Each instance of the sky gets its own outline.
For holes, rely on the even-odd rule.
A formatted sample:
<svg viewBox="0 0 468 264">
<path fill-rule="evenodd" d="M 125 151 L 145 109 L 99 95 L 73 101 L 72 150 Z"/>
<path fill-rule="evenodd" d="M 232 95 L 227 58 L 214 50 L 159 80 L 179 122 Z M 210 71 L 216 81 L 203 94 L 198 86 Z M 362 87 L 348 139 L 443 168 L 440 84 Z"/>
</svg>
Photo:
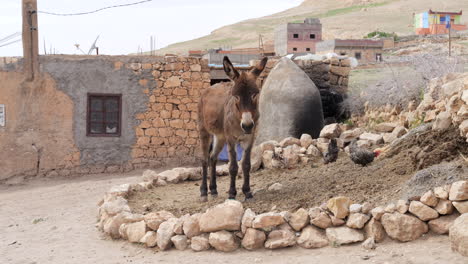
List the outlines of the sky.
<svg viewBox="0 0 468 264">
<path fill-rule="evenodd" d="M 78 16 L 55 16 L 43 14 L 38 14 L 40 54 L 44 54 L 44 46 L 48 53 L 52 50 L 59 54 L 83 54 L 74 45 L 79 44 L 81 49 L 87 53 L 92 44 L 99 34 L 98 45 L 100 54 L 107 54 L 111 55 L 135 53 L 140 46 L 144 51 L 150 50 L 150 37 L 154 36 L 156 40 L 156 50 L 170 44 L 201 37 L 220 27 L 238 22 L 246 19 L 259 17 L 275 13 L 299 5 L 303 0 L 155 0 L 137 5 L 110 9 L 93 14 Z M 59 13 L 74 13 L 91 11 L 108 6 L 137 2 L 141 0 L 38 0 L 38 10 Z M 21 0 L 0 0 L 0 47 L 10 41 L 1 42 L 3 38 L 21 31 L 22 26 L 21 11 Z M 22 45 L 20 41 L 0 48 L 0 56 L 22 56 Z M 20 39 L 18 37 L 10 40 Z"/>
</svg>

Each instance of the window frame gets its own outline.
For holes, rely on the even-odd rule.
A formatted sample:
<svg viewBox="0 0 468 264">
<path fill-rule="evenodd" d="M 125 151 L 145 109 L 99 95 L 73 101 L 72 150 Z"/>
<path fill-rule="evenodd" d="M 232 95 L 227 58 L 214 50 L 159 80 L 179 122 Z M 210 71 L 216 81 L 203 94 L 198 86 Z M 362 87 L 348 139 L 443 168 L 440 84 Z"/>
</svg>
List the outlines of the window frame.
<svg viewBox="0 0 468 264">
<path fill-rule="evenodd" d="M 119 137 L 121 136 L 122 128 L 122 94 L 116 94 L 96 93 L 87 93 L 87 104 L 86 127 L 86 136 L 89 137 Z M 117 132 L 115 133 L 101 133 L 99 134 L 95 133 L 91 133 L 91 99 L 94 97 L 103 97 L 101 98 L 109 97 L 113 97 L 118 99 L 118 114 L 119 116 L 117 122 L 118 126 L 117 127 Z M 103 124 L 105 124 L 105 114 L 103 116 Z M 103 105 L 104 109 L 103 113 L 106 113 L 105 110 L 105 104 Z M 104 130 L 105 132 L 105 128 L 104 126 Z M 105 102 L 105 100 L 102 101 Z"/>
<path fill-rule="evenodd" d="M 306 51 L 311 51 L 311 48 L 306 48 Z"/>
<path fill-rule="evenodd" d="M 309 36 L 310 39 L 316 39 L 316 34 L 312 34 L 312 32 Z"/>
<path fill-rule="evenodd" d="M 299 39 L 299 34 L 297 33 L 293 33 L 293 38 L 295 39 Z"/>
<path fill-rule="evenodd" d="M 355 57 L 358 61 L 359 60 L 362 58 L 362 53 L 360 52 L 355 52 Z"/>
<path fill-rule="evenodd" d="M 298 51 L 297 47 L 293 47 L 293 51 Z"/>
</svg>

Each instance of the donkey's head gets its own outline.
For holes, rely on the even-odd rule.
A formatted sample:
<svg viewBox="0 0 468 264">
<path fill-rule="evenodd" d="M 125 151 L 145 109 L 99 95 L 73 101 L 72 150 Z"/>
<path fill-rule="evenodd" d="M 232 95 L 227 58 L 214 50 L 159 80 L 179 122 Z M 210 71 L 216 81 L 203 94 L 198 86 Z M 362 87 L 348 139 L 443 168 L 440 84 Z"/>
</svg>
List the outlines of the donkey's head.
<svg viewBox="0 0 468 264">
<path fill-rule="evenodd" d="M 260 63 L 255 68 L 248 72 L 243 72 L 239 73 L 233 66 L 226 55 L 223 62 L 224 70 L 227 75 L 234 83 L 234 85 L 231 90 L 231 96 L 232 96 L 236 107 L 232 110 L 237 118 L 240 120 L 240 126 L 245 134 L 251 134 L 253 131 L 259 116 L 258 106 L 259 94 L 260 91 L 256 83 L 256 80 L 264 69 L 267 61 L 266 57 L 262 59 Z"/>
</svg>

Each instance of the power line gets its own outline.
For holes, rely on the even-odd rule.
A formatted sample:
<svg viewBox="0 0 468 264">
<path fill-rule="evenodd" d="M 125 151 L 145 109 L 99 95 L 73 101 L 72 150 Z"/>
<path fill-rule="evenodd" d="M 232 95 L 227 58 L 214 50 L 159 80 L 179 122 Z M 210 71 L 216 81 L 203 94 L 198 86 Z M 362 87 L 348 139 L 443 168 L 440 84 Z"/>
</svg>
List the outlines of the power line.
<svg viewBox="0 0 468 264">
<path fill-rule="evenodd" d="M 22 39 L 17 39 L 19 40 L 12 41 L 2 45 L 0 45 L 0 47 L 4 47 L 18 42 L 22 41 Z"/>
<path fill-rule="evenodd" d="M 16 32 L 12 34 L 5 37 L 1 39 L 0 38 L 0 43 L 3 42 L 4 42 L 19 36 L 21 35 L 21 32 Z"/>
<path fill-rule="evenodd" d="M 100 11 L 113 8 L 123 7 L 141 4 L 144 3 L 154 1 L 152 0 L 145 0 L 141 1 L 132 3 L 117 5 L 110 6 L 87 12 L 75 13 L 70 13 L 66 14 L 56 13 L 44 11 L 38 11 L 38 13 L 46 14 L 50 15 L 61 16 L 72 16 L 85 15 L 99 12 Z"/>
</svg>

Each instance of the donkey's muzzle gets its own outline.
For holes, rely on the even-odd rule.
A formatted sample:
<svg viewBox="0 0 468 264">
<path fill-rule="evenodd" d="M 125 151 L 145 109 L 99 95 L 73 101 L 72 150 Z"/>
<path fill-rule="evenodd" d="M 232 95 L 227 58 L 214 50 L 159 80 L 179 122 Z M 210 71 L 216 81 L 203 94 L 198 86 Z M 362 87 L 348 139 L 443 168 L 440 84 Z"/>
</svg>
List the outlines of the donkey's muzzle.
<svg viewBox="0 0 468 264">
<path fill-rule="evenodd" d="M 251 134 L 253 130 L 254 126 L 254 123 L 250 123 L 246 124 L 245 123 L 241 123 L 241 127 L 245 134 Z"/>
</svg>

